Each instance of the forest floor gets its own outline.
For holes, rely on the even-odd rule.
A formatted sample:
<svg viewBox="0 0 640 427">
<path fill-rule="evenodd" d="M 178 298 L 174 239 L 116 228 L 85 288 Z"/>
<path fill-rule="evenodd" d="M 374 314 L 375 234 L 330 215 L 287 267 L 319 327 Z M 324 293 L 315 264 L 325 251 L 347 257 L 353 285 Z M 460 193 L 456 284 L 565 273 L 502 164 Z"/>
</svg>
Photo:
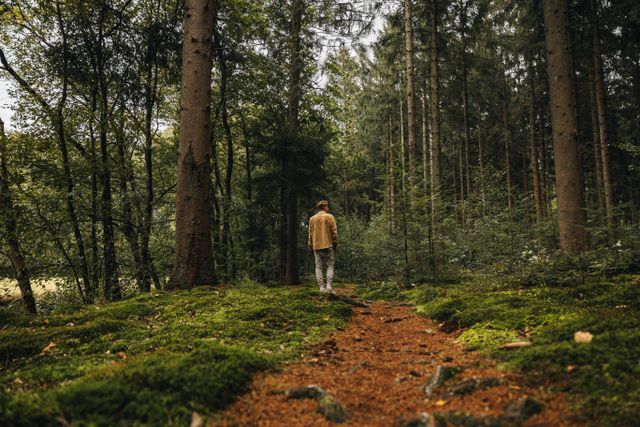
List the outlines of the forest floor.
<svg viewBox="0 0 640 427">
<path fill-rule="evenodd" d="M 299 360 L 287 363 L 281 371 L 257 373 L 254 378 L 250 392 L 242 396 L 219 418 L 210 420 L 208 425 L 238 426 L 313 426 L 334 425 L 332 421 L 342 421 L 347 426 L 430 426 L 422 413 L 435 414 L 435 419 L 456 426 L 515 426 L 570 426 L 563 393 L 551 394 L 546 385 L 538 383 L 534 386 L 527 378 L 499 368 L 494 360 L 481 356 L 456 340 L 457 333 L 447 333 L 435 323 L 416 313 L 414 305 L 401 302 L 369 302 L 368 307 L 354 308 L 355 315 L 346 327 L 330 333 L 327 339 L 304 352 Z M 437 368 L 448 373 L 428 397 L 424 386 L 432 381 Z M 320 387 L 329 397 L 320 397 L 311 385 Z M 350 289 L 340 289 L 339 293 L 346 294 Z"/>
</svg>

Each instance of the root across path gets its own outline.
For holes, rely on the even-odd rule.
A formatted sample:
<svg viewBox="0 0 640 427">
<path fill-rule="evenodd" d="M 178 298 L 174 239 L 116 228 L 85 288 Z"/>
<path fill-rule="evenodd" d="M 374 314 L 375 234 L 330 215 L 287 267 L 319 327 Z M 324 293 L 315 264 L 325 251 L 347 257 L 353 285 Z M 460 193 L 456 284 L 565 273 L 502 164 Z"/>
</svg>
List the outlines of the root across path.
<svg viewBox="0 0 640 427">
<path fill-rule="evenodd" d="M 328 426 L 340 423 L 346 426 L 422 426 L 439 425 L 516 426 L 571 426 L 562 395 L 551 395 L 544 386 L 534 386 L 524 377 L 498 369 L 495 362 L 465 348 L 463 344 L 456 342 L 456 334 L 442 332 L 436 324 L 417 314 L 411 305 L 400 303 L 376 302 L 364 307 L 354 307 L 354 316 L 346 328 L 334 332 L 323 342 L 305 351 L 300 360 L 286 364 L 281 371 L 258 374 L 254 379 L 250 392 L 242 396 L 212 425 L 235 426 Z"/>
</svg>

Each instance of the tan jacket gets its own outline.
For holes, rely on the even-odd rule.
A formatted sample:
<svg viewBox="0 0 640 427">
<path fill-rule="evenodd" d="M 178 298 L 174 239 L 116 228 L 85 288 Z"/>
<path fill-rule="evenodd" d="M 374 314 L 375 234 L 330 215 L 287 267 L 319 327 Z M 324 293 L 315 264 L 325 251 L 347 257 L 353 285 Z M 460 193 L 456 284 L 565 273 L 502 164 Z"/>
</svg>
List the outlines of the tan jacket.
<svg viewBox="0 0 640 427">
<path fill-rule="evenodd" d="M 337 242 L 337 228 L 334 216 L 322 210 L 320 210 L 317 214 L 311 217 L 309 221 L 309 236 L 308 243 L 309 247 L 315 250 L 325 249 L 334 246 Z"/>
</svg>

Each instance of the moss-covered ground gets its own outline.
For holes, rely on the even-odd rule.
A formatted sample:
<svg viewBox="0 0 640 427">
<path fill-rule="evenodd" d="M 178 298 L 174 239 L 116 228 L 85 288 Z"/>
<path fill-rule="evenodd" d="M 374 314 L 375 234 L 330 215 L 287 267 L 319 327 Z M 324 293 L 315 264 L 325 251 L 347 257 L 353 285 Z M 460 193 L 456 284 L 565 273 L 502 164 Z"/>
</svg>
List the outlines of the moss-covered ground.
<svg viewBox="0 0 640 427">
<path fill-rule="evenodd" d="M 620 275 L 609 278 L 585 275 L 573 277 L 569 280 L 533 281 L 512 277 L 476 276 L 454 285 L 422 285 L 403 294 L 417 303 L 417 311 L 429 317 L 463 329 L 458 339 L 474 350 L 481 351 L 503 362 L 505 367 L 522 371 L 533 380 L 550 386 L 557 391 L 566 391 L 581 424 L 588 425 L 626 426 L 637 425 L 640 412 L 640 275 Z M 532 346 L 516 349 L 500 349 L 501 344 L 524 340 L 530 341 Z M 594 337 L 590 343 L 577 343 L 573 337 L 576 331 L 590 332 Z"/>
<path fill-rule="evenodd" d="M 253 284 L 243 284 L 224 288 L 206 287 L 173 293 L 157 292 L 140 295 L 121 302 L 87 307 L 62 313 L 29 317 L 12 310 L 0 307 L 0 425 L 24 426 L 73 425 L 188 425 L 192 412 L 211 413 L 226 406 L 247 387 L 255 371 L 277 368 L 279 362 L 294 357 L 306 346 L 322 339 L 328 331 L 345 325 L 351 313 L 350 307 L 341 301 L 330 300 L 318 294 L 314 287 L 266 287 Z"/>
</svg>

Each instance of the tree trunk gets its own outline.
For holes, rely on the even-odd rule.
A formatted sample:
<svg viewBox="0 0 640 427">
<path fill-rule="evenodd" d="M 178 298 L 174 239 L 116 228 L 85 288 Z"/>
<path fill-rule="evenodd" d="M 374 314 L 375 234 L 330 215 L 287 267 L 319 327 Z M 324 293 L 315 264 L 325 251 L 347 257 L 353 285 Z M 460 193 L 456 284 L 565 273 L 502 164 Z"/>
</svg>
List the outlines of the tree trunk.
<svg viewBox="0 0 640 427">
<path fill-rule="evenodd" d="M 210 178 L 211 170 L 210 127 L 210 97 L 214 0 L 185 0 L 184 11 L 184 27 L 182 57 L 182 78 L 179 153 L 177 173 L 176 204 L 176 244 L 175 259 L 171 277 L 167 289 L 187 289 L 199 285 L 216 283 L 210 225 Z"/>
<path fill-rule="evenodd" d="M 394 166 L 393 143 L 393 136 L 391 124 L 390 122 L 388 125 L 389 132 L 388 137 L 388 147 L 389 169 L 389 178 L 388 176 L 390 198 L 389 209 L 390 207 L 391 233 L 395 233 L 395 177 Z"/>
<path fill-rule="evenodd" d="M 108 131 L 110 111 L 108 99 L 108 85 L 105 71 L 104 44 L 104 32 L 105 8 L 102 8 L 99 20 L 97 46 L 95 50 L 96 66 L 96 75 L 98 86 L 99 114 L 99 139 L 101 159 L 100 180 L 102 187 L 101 210 L 101 216 L 103 227 L 103 241 L 104 289 L 104 295 L 107 300 L 118 300 L 122 298 L 122 294 L 120 286 L 117 257 L 115 247 L 115 236 L 113 224 L 113 208 L 111 186 L 111 174 L 109 162 L 108 143 Z"/>
<path fill-rule="evenodd" d="M 576 106 L 575 93 L 573 89 L 571 57 L 568 35 L 568 9 L 567 0 L 544 0 L 544 16 L 548 74 L 552 120 L 555 171 L 557 192 L 558 216 L 561 249 L 566 252 L 580 252 L 588 249 L 588 239 L 586 227 L 586 215 L 584 207 L 583 186 L 578 152 Z"/>
<path fill-rule="evenodd" d="M 406 83 L 407 111 L 407 129 L 408 157 L 409 165 L 407 177 L 409 204 L 410 208 L 413 208 L 415 202 L 414 197 L 414 189 L 416 173 L 416 133 L 415 100 L 414 57 L 413 44 L 412 11 L 412 0 L 404 0 L 404 23 L 405 55 L 407 79 Z"/>
<path fill-rule="evenodd" d="M 484 182 L 484 152 L 482 136 L 482 131 L 479 123 L 477 129 L 478 154 L 479 174 L 479 180 L 478 185 L 480 202 L 481 206 L 481 212 L 484 212 L 484 189 L 485 191 Z"/>
<path fill-rule="evenodd" d="M 435 237 L 437 234 L 439 220 L 441 180 L 440 159 L 440 114 L 439 97 L 438 36 L 438 0 L 432 0 L 431 27 L 431 44 L 430 48 L 431 64 L 431 116 L 432 120 L 431 131 L 430 161 L 431 181 L 431 201 L 432 231 Z"/>
<path fill-rule="evenodd" d="M 230 213 L 232 201 L 232 183 L 234 159 L 232 133 L 228 118 L 227 97 L 227 85 L 229 74 L 222 39 L 217 27 L 217 10 L 214 19 L 214 49 L 220 70 L 220 94 L 219 109 L 225 137 L 226 145 L 227 163 L 225 171 L 223 208 L 222 219 L 222 239 L 221 237 L 224 265 L 224 271 L 225 279 L 233 278 L 235 269 L 231 249 L 232 245 L 232 241 L 230 219 Z"/>
<path fill-rule="evenodd" d="M 294 140 L 298 137 L 299 119 L 298 114 L 301 95 L 301 76 L 303 66 L 301 52 L 301 33 L 302 19 L 305 7 L 303 0 L 293 0 L 291 12 L 290 55 L 288 110 L 288 118 L 290 134 Z M 293 182 L 289 182 L 287 198 L 287 235 L 285 284 L 299 284 L 299 278 L 297 245 L 299 224 L 297 207 L 298 195 Z M 288 167 L 295 169 L 295 165 L 289 162 Z"/>
<path fill-rule="evenodd" d="M 510 141 L 511 137 L 509 128 L 507 104 L 503 106 L 503 134 L 505 170 L 506 177 L 507 183 L 507 204 L 509 213 L 512 214 L 513 210 L 512 182 L 510 160 Z"/>
<path fill-rule="evenodd" d="M 401 193 L 402 219 L 403 245 L 404 251 L 404 262 L 405 284 L 410 284 L 410 272 L 408 248 L 408 235 L 407 212 L 407 188 L 406 178 L 407 174 L 406 170 L 405 149 L 404 122 L 404 115 L 402 97 L 400 97 L 399 110 L 400 144 L 399 157 L 400 155 Z"/>
<path fill-rule="evenodd" d="M 528 118 L 529 116 L 529 139 L 530 161 L 530 165 L 532 180 L 536 230 L 536 237 L 538 240 L 541 238 L 540 233 L 542 222 L 542 203 L 540 191 L 539 173 L 538 160 L 536 130 L 535 82 L 535 77 L 533 64 L 531 60 L 529 62 L 529 89 L 530 89 Z"/>
<path fill-rule="evenodd" d="M 118 166 L 120 189 L 122 231 L 129 246 L 132 256 L 138 289 L 143 292 L 150 290 L 148 280 L 145 280 L 145 273 L 141 258 L 140 246 L 136 229 L 133 224 L 132 207 L 129 190 L 129 183 L 132 187 L 132 193 L 135 194 L 135 186 L 133 180 L 133 175 L 129 167 L 126 157 L 126 150 L 123 132 L 120 130 L 124 129 L 124 115 L 121 122 L 116 128 L 116 135 L 117 151 L 119 167 Z"/>
<path fill-rule="evenodd" d="M 21 248 L 19 243 L 17 225 L 17 212 L 13 204 L 10 186 L 10 180 L 7 163 L 7 139 L 4 130 L 4 123 L 0 118 L 0 216 L 2 231 L 0 235 L 4 236 L 8 248 L 6 254 L 10 262 L 17 281 L 25 308 L 29 313 L 36 314 L 36 308 L 35 301 L 32 290 L 29 275 Z"/>
<path fill-rule="evenodd" d="M 428 195 L 428 190 L 429 182 L 428 178 L 429 170 L 428 164 L 429 160 L 428 152 L 429 138 L 428 113 L 427 109 L 426 94 L 424 89 L 421 95 L 422 117 L 422 143 L 423 189 L 425 200 Z M 425 203 L 425 213 L 428 214 L 429 210 Z"/>
<path fill-rule="evenodd" d="M 461 12 L 460 20 L 461 24 L 462 60 L 463 110 L 464 142 L 464 172 L 466 187 L 467 203 L 470 203 L 471 187 L 470 164 L 469 148 L 470 144 L 469 115 L 468 71 L 467 58 L 467 41 L 466 36 L 467 8 L 468 4 L 465 0 L 460 6 Z"/>
<path fill-rule="evenodd" d="M 593 61 L 595 88 L 598 116 L 599 142 L 601 154 L 601 162 L 604 187 L 604 192 L 607 228 L 613 229 L 614 217 L 613 179 L 610 170 L 608 146 L 609 143 L 606 119 L 606 95 L 603 72 L 599 26 L 598 13 L 598 0 L 591 0 L 592 11 L 590 20 L 592 36 L 593 57 Z"/>
<path fill-rule="evenodd" d="M 550 214 L 550 192 L 549 190 L 550 186 L 548 169 L 549 171 L 549 164 L 546 140 L 546 131 L 545 122 L 544 107 L 541 102 L 539 109 L 539 133 L 538 137 L 539 141 L 540 163 L 540 191 L 542 200 L 543 212 L 543 217 L 548 217 Z"/>
<path fill-rule="evenodd" d="M 604 190 L 604 183 L 601 152 L 599 140 L 598 110 L 595 92 L 595 82 L 593 70 L 590 68 L 588 82 L 589 86 L 590 106 L 592 133 L 594 151 L 595 173 L 595 177 L 599 214 L 601 220 L 606 217 L 606 204 Z"/>
<path fill-rule="evenodd" d="M 143 282 L 142 287 L 145 291 L 150 289 L 150 277 L 154 278 L 154 284 L 157 290 L 160 288 L 159 280 L 156 280 L 157 274 L 153 273 L 153 266 L 149 246 L 153 214 L 154 196 L 153 165 L 153 143 L 152 124 L 153 112 L 157 99 L 158 71 L 156 64 L 148 59 L 146 72 L 145 91 L 145 122 L 144 133 L 145 149 L 144 154 L 146 178 L 145 187 L 145 200 L 143 214 L 142 225 L 140 233 L 141 239 L 141 260 L 143 271 Z M 152 49 L 150 40 L 148 43 L 148 49 Z M 148 58 L 152 55 L 148 54 Z"/>
</svg>

